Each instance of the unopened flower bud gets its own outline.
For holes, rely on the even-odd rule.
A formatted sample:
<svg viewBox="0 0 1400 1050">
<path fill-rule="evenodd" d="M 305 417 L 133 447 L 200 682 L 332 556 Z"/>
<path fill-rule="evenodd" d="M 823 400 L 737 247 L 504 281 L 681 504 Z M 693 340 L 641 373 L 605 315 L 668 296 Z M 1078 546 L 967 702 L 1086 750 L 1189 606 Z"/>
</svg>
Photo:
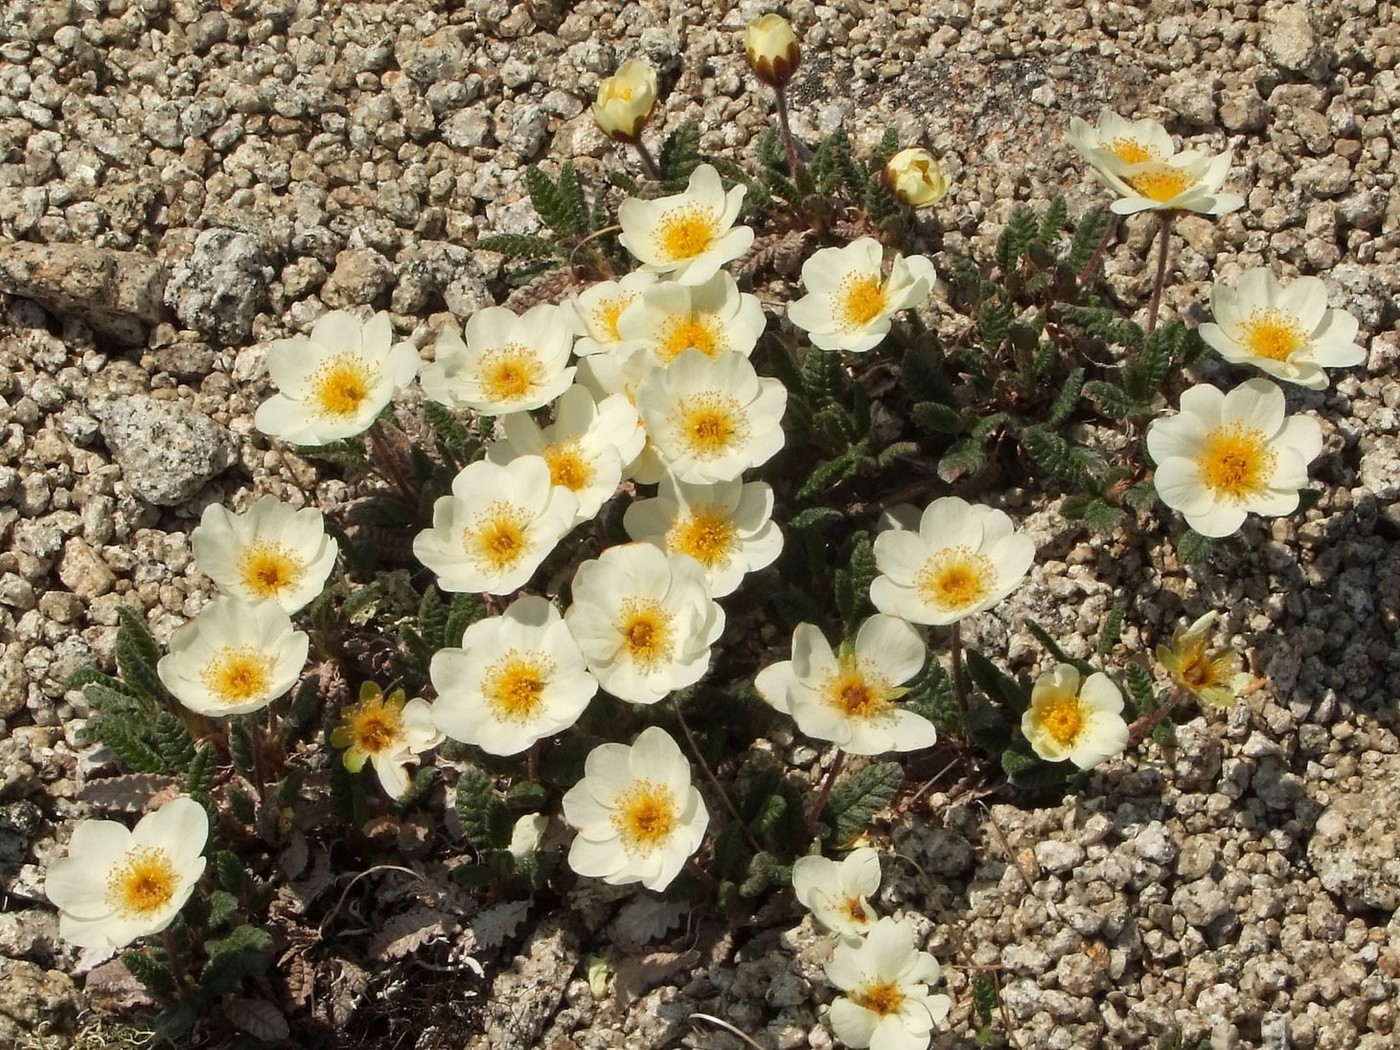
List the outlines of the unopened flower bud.
<svg viewBox="0 0 1400 1050">
<path fill-rule="evenodd" d="M 612 139 L 622 141 L 636 141 L 657 100 L 658 84 L 656 71 L 645 62 L 633 59 L 623 63 L 614 75 L 603 80 L 600 84 L 596 102 L 592 105 L 592 114 L 599 128 Z"/>
<path fill-rule="evenodd" d="M 799 64 L 800 51 L 791 25 L 779 15 L 769 13 L 749 23 L 745 35 L 745 45 L 748 64 L 759 79 L 777 89 L 784 87 L 791 79 Z"/>
<path fill-rule="evenodd" d="M 889 159 L 885 168 L 885 176 L 891 193 L 902 202 L 916 208 L 930 207 L 945 197 L 948 187 L 948 181 L 935 158 L 928 150 L 915 147 L 902 150 Z"/>
</svg>

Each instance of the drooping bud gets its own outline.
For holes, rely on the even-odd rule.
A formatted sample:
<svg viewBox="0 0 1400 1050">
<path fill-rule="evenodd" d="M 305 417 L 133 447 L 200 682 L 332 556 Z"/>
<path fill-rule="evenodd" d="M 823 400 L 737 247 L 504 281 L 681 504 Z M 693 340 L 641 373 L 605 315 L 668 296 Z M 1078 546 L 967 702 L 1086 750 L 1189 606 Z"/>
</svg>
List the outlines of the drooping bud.
<svg viewBox="0 0 1400 1050">
<path fill-rule="evenodd" d="M 614 75 L 605 79 L 600 83 L 596 102 L 592 105 L 592 114 L 599 129 L 616 141 L 634 142 L 638 140 L 642 128 L 649 117 L 657 100 L 658 84 L 656 71 L 644 61 L 634 59 L 623 62 Z"/>
<path fill-rule="evenodd" d="M 748 23 L 745 34 L 745 45 L 748 64 L 759 79 L 776 89 L 781 89 L 790 81 L 799 64 L 800 51 L 791 25 L 779 15 L 770 13 Z"/>
<path fill-rule="evenodd" d="M 935 157 L 926 149 L 914 147 L 902 150 L 889 159 L 885 168 L 885 178 L 892 194 L 902 202 L 915 208 L 922 208 L 934 205 L 944 197 L 948 189 L 948 181 Z"/>
</svg>

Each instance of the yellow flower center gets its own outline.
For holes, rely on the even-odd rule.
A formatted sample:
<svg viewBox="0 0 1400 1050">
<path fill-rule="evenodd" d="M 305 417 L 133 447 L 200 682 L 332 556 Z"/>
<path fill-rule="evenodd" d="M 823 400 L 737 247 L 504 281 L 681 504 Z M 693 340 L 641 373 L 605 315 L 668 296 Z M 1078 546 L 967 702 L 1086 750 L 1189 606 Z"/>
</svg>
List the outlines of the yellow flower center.
<svg viewBox="0 0 1400 1050">
<path fill-rule="evenodd" d="M 401 737 L 403 730 L 400 706 L 386 699 L 381 695 L 370 697 L 346 713 L 346 723 L 353 746 L 370 755 L 376 755 L 395 746 Z"/>
<path fill-rule="evenodd" d="M 621 342 L 621 336 L 618 326 L 618 320 L 625 309 L 637 297 L 634 295 L 626 295 L 613 298 L 602 299 L 594 308 L 593 317 L 595 330 L 601 333 L 611 342 Z"/>
<path fill-rule="evenodd" d="M 915 580 L 915 586 L 924 600 L 934 606 L 950 610 L 969 608 L 985 600 L 992 591 L 996 578 L 995 568 L 987 556 L 974 552 L 964 545 L 941 550 L 928 559 Z"/>
<path fill-rule="evenodd" d="M 732 519 L 718 505 L 694 508 L 690 515 L 679 518 L 667 534 L 667 546 L 670 551 L 691 556 L 708 569 L 728 563 L 737 540 L 737 530 Z"/>
<path fill-rule="evenodd" d="M 1214 665 L 1206 655 L 1204 646 L 1193 647 L 1184 657 L 1177 674 L 1184 685 L 1192 691 L 1198 691 L 1218 683 L 1216 679 Z"/>
<path fill-rule="evenodd" d="M 677 408 L 675 423 L 688 452 L 698 459 L 711 459 L 724 455 L 746 438 L 749 430 L 748 422 L 737 399 L 723 394 L 708 392 L 683 400 Z"/>
<path fill-rule="evenodd" d="M 1232 423 L 1217 428 L 1206 435 L 1205 450 L 1196 461 L 1204 484 L 1219 496 L 1239 500 L 1255 495 L 1265 489 L 1273 475 L 1276 457 L 1269 447 L 1264 434 L 1259 430 Z"/>
<path fill-rule="evenodd" d="M 525 722 L 538 711 L 553 665 L 546 655 L 533 652 L 523 655 L 512 649 L 505 657 L 488 668 L 483 683 L 483 693 L 498 717 L 505 721 Z"/>
<path fill-rule="evenodd" d="M 873 720 L 885 715 L 892 707 L 890 684 L 880 675 L 867 672 L 853 657 L 838 659 L 838 669 L 825 680 L 821 688 L 822 700 L 845 716 L 854 720 Z"/>
<path fill-rule="evenodd" d="M 848 919 L 855 923 L 864 925 L 868 923 L 868 918 L 862 904 L 862 899 L 858 897 L 847 897 L 844 902 L 844 910 Z"/>
<path fill-rule="evenodd" d="M 1106 144 L 1110 151 L 1121 160 L 1128 164 L 1137 164 L 1160 159 L 1159 155 L 1155 149 L 1144 145 L 1134 138 L 1118 138 Z"/>
<path fill-rule="evenodd" d="M 508 569 L 515 565 L 529 548 L 524 516 L 515 504 L 498 501 L 487 508 L 464 538 L 464 548 L 497 571 Z"/>
<path fill-rule="evenodd" d="M 1165 164 L 1133 176 L 1125 180 L 1134 191 L 1146 198 L 1158 203 L 1165 203 L 1177 197 L 1195 184 L 1197 180 L 1190 174 L 1182 169 Z"/>
<path fill-rule="evenodd" d="M 1085 725 L 1084 706 L 1077 695 L 1056 696 L 1043 705 L 1040 710 L 1040 722 L 1052 739 L 1061 747 L 1069 747 L 1077 740 Z"/>
<path fill-rule="evenodd" d="M 691 348 L 697 349 L 712 359 L 727 348 L 721 335 L 706 324 L 705 315 L 693 312 L 669 320 L 657 345 L 655 353 L 662 363 L 668 363 L 685 350 Z"/>
<path fill-rule="evenodd" d="M 1276 361 L 1286 361 L 1310 342 L 1293 315 L 1276 309 L 1255 309 L 1241 327 L 1241 342 L 1256 356 Z"/>
<path fill-rule="evenodd" d="M 657 243 L 664 261 L 678 262 L 694 258 L 709 250 L 717 236 L 717 219 L 712 209 L 694 204 L 686 204 L 668 211 L 662 218 L 656 232 Z"/>
<path fill-rule="evenodd" d="M 333 357 L 322 365 L 311 380 L 312 402 L 324 416 L 345 419 L 358 413 L 363 402 L 369 397 L 373 376 L 371 369 L 359 356 L 345 354 Z"/>
<path fill-rule="evenodd" d="M 303 561 L 282 544 L 256 539 L 245 548 L 238 559 L 237 570 L 244 586 L 257 598 L 275 598 L 283 589 L 294 585 L 301 579 L 305 567 Z"/>
<path fill-rule="evenodd" d="M 108 879 L 107 903 L 124 918 L 146 917 L 164 908 L 175 895 L 179 880 L 171 861 L 163 849 L 147 846 L 137 846 L 128 853 L 123 864 L 112 871 Z"/>
<path fill-rule="evenodd" d="M 666 842 L 676 829 L 680 816 L 678 803 L 670 789 L 664 785 L 657 785 L 646 779 L 639 779 L 615 799 L 616 813 L 612 815 L 611 822 L 621 837 L 625 850 L 630 853 L 649 854 Z"/>
<path fill-rule="evenodd" d="M 878 277 L 850 275 L 844 280 L 835 297 L 836 311 L 842 330 L 849 331 L 865 327 L 887 311 L 887 297 L 883 286 Z"/>
<path fill-rule="evenodd" d="M 567 441 L 551 444 L 544 449 L 543 456 L 549 466 L 552 485 L 563 487 L 578 493 L 587 486 L 591 480 L 594 472 L 591 466 L 581 453 L 578 439 L 572 439 Z"/>
<path fill-rule="evenodd" d="M 223 703 L 231 705 L 244 703 L 264 695 L 270 686 L 273 658 L 248 646 L 224 646 L 201 670 L 201 679 L 209 690 Z"/>
<path fill-rule="evenodd" d="M 651 667 L 666 660 L 671 654 L 672 638 L 671 617 L 656 599 L 627 598 L 622 604 L 621 631 L 624 650 L 633 662 L 645 667 Z"/>
<path fill-rule="evenodd" d="M 859 1005 L 881 1016 L 898 1013 L 906 997 L 895 983 L 871 983 L 852 995 L 852 999 Z"/>
<path fill-rule="evenodd" d="M 542 378 L 543 370 L 537 354 L 531 349 L 520 344 L 513 343 L 487 352 L 483 355 L 480 366 L 480 383 L 487 397 L 492 401 L 506 403 L 522 399 L 527 396 Z"/>
</svg>

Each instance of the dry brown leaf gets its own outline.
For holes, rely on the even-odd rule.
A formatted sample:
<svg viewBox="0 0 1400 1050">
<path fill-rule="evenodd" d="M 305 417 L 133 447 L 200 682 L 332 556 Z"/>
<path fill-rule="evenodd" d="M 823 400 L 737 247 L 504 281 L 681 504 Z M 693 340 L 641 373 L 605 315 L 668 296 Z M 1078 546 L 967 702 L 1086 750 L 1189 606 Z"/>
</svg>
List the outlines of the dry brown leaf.
<svg viewBox="0 0 1400 1050">
<path fill-rule="evenodd" d="M 154 1005 L 154 1001 L 145 988 L 130 972 L 119 957 L 91 970 L 84 983 L 84 993 L 91 1005 L 104 1012 L 115 1012 Z"/>
<path fill-rule="evenodd" d="M 455 932 L 457 925 L 456 920 L 434 908 L 424 906 L 413 908 L 388 920 L 371 941 L 369 947 L 369 954 L 382 961 L 402 958 L 412 953 L 432 939 Z"/>
<path fill-rule="evenodd" d="M 260 999 L 242 998 L 225 1001 L 222 1011 L 232 1024 L 260 1041 L 270 1043 L 286 1039 L 289 1034 L 288 1022 L 280 1010 L 273 1003 Z"/>
<path fill-rule="evenodd" d="M 315 968 L 313 963 L 299 951 L 294 949 L 289 951 L 282 957 L 281 966 L 289 1002 L 298 1009 L 305 1007 L 313 998 L 315 987 Z"/>
<path fill-rule="evenodd" d="M 87 781 L 78 795 L 79 800 L 104 810 L 131 813 L 140 813 L 146 811 L 156 799 L 177 791 L 179 784 L 176 778 L 162 774 L 140 773 L 110 777 Z"/>
</svg>

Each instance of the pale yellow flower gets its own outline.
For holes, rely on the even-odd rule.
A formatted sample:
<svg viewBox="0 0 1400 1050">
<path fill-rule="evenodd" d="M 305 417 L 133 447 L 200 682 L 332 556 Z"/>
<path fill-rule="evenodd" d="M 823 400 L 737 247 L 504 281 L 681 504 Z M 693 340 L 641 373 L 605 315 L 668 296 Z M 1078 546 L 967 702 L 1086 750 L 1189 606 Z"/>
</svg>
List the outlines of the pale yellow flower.
<svg viewBox="0 0 1400 1050">
<path fill-rule="evenodd" d="M 775 88 L 782 88 L 790 81 L 800 62 L 800 50 L 790 23 L 779 15 L 770 12 L 748 23 L 745 33 L 745 46 L 747 61 L 756 76 L 765 83 Z"/>
<path fill-rule="evenodd" d="M 620 141 L 633 141 L 637 140 L 656 103 L 658 92 L 657 72 L 644 61 L 633 59 L 623 63 L 613 75 L 600 82 L 597 99 L 592 106 L 592 114 L 599 128 L 612 139 Z"/>
<path fill-rule="evenodd" d="M 902 150 L 892 156 L 885 166 L 885 177 L 892 194 L 903 203 L 915 208 L 926 208 L 938 203 L 946 195 L 949 183 L 935 157 L 926 149 L 914 147 Z"/>
</svg>

